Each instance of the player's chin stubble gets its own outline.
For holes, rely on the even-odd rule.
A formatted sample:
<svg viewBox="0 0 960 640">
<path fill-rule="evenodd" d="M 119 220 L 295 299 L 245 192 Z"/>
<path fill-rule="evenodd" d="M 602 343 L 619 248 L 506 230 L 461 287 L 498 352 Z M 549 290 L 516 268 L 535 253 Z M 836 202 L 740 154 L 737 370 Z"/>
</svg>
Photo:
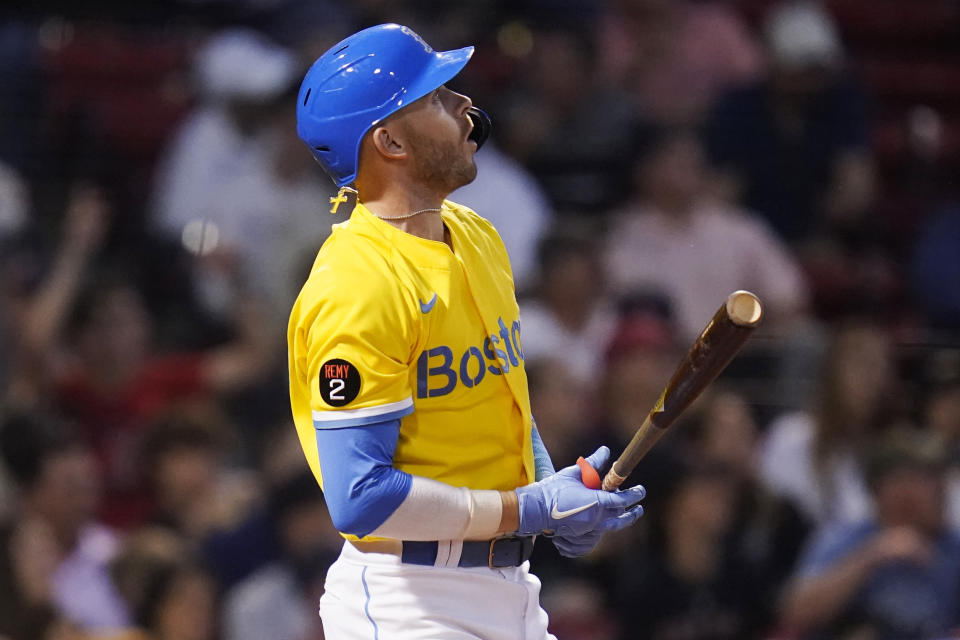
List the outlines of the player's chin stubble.
<svg viewBox="0 0 960 640">
<path fill-rule="evenodd" d="M 437 190 L 449 193 L 473 181 L 477 174 L 477 168 L 472 157 L 467 155 L 463 142 L 439 141 L 422 136 L 417 138 L 413 144 L 414 158 L 414 174 L 418 182 L 435 187 Z"/>
</svg>

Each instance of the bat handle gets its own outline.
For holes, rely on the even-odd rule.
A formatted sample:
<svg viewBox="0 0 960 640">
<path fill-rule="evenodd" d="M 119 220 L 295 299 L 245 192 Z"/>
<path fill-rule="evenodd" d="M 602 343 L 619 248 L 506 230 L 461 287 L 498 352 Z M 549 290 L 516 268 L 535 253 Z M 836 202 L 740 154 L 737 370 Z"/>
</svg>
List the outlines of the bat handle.
<svg viewBox="0 0 960 640">
<path fill-rule="evenodd" d="M 622 476 L 615 471 L 615 466 L 612 466 L 610 470 L 605 476 L 602 483 L 602 489 L 608 492 L 612 492 L 617 490 L 621 484 L 625 481 L 627 476 Z"/>
</svg>

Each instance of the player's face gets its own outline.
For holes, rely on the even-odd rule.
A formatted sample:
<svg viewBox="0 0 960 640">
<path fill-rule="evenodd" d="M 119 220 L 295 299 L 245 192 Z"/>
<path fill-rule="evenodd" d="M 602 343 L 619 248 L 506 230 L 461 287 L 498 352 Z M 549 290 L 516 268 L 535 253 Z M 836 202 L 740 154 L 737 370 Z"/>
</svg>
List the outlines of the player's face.
<svg viewBox="0 0 960 640">
<path fill-rule="evenodd" d="M 473 105 L 469 97 L 452 91 L 443 86 L 414 103 L 403 119 L 405 135 L 412 163 L 413 177 L 420 183 L 448 193 L 472 181 L 478 172 L 473 157 L 477 149 L 476 143 L 468 139 L 473 126 L 466 112 Z"/>
</svg>

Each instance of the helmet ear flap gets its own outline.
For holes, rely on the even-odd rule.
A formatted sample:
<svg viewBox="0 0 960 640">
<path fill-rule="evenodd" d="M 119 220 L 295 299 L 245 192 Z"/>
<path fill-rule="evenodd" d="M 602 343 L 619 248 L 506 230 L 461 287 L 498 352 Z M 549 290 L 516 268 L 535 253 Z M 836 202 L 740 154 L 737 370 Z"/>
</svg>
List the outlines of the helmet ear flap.
<svg viewBox="0 0 960 640">
<path fill-rule="evenodd" d="M 474 126 L 470 134 L 469 139 L 475 142 L 479 150 L 487 139 L 492 129 L 492 123 L 490 118 L 486 112 L 472 105 L 467 112 Z"/>
</svg>

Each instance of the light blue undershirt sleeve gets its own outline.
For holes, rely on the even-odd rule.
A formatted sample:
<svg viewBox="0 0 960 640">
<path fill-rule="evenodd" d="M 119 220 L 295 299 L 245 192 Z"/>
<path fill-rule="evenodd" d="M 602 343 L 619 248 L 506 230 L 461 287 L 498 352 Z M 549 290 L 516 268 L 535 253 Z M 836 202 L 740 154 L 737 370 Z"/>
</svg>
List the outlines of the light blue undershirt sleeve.
<svg viewBox="0 0 960 640">
<path fill-rule="evenodd" d="M 535 475 L 537 481 L 541 480 L 554 474 L 555 470 L 550 455 L 545 446 L 534 422 L 531 428 L 531 438 L 533 450 L 535 466 Z"/>
<path fill-rule="evenodd" d="M 408 495 L 412 482 L 412 476 L 393 467 L 393 458 L 399 438 L 400 420 L 394 419 L 368 425 L 316 430 L 319 461 L 322 470 L 325 500 L 333 522 L 338 531 L 363 538 L 386 521 Z"/>
</svg>

